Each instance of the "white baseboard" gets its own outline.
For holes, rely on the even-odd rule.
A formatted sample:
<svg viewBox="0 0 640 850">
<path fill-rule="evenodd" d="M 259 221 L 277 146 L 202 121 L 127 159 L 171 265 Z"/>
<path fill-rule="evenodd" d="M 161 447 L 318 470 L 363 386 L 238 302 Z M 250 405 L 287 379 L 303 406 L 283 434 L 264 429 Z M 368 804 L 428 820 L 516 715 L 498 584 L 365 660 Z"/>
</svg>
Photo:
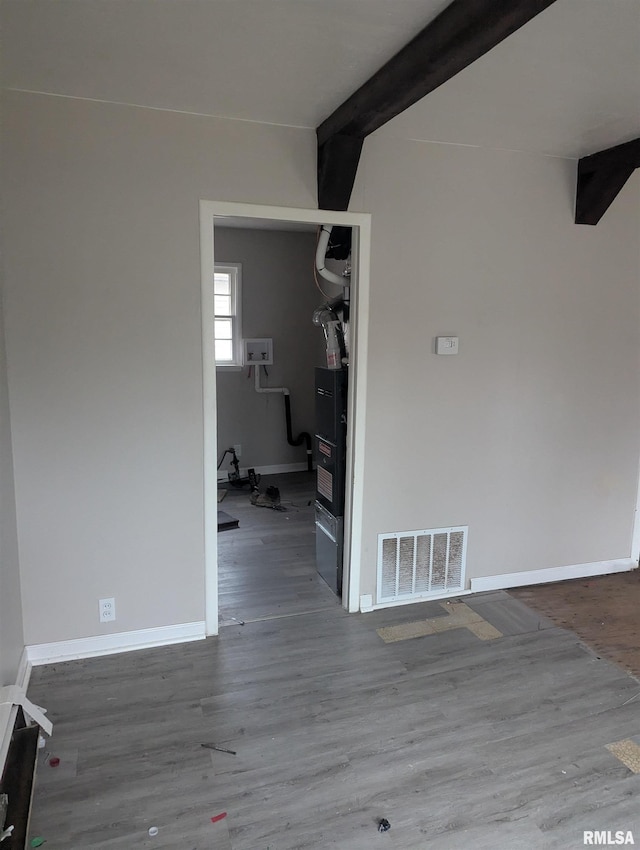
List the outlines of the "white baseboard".
<svg viewBox="0 0 640 850">
<path fill-rule="evenodd" d="M 491 576 L 472 578 L 470 583 L 472 592 L 480 592 L 545 583 L 630 571 L 638 567 L 637 562 L 629 558 L 543 569 Z"/>
<path fill-rule="evenodd" d="M 261 466 L 254 467 L 256 473 L 260 475 L 266 475 L 286 473 L 307 471 L 307 462 L 301 462 L 299 463 L 281 464 Z M 227 473 L 221 473 L 219 470 L 217 479 L 218 483 L 228 483 L 228 477 Z M 246 477 L 248 473 L 248 468 L 240 467 L 240 473 L 242 477 Z"/>
<path fill-rule="evenodd" d="M 632 558 L 637 564 L 640 557 L 640 468 L 639 470 L 636 503 L 636 507 L 634 515 L 634 520 L 632 536 L 631 555 Z"/>
<path fill-rule="evenodd" d="M 206 637 L 205 624 L 203 621 L 133 631 L 100 635 L 85 638 L 26 646 L 29 665 L 37 666 L 45 664 L 100 656 L 203 639 Z"/>
</svg>

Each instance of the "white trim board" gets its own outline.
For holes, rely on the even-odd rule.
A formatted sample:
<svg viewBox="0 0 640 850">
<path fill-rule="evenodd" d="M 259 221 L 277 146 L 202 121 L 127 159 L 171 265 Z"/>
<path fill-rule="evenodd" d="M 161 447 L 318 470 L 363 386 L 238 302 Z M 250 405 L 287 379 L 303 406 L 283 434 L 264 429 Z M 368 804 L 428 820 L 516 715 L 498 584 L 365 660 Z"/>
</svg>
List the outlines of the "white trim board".
<svg viewBox="0 0 640 850">
<path fill-rule="evenodd" d="M 16 679 L 16 685 L 26 693 L 29 683 L 32 669 L 32 665 L 28 657 L 28 652 L 27 647 L 24 647 L 18 669 Z"/>
<path fill-rule="evenodd" d="M 26 648 L 28 659 L 31 665 L 36 666 L 52 663 L 107 655 L 134 650 L 163 646 L 203 639 L 206 637 L 204 621 L 196 622 L 124 632 L 100 635 L 84 638 L 27 646 Z"/>
<path fill-rule="evenodd" d="M 636 502 L 632 534 L 631 553 L 631 557 L 638 565 L 640 558 L 640 466 L 639 468 Z"/>
<path fill-rule="evenodd" d="M 261 475 L 266 475 L 308 471 L 307 462 L 298 462 L 300 463 L 279 464 L 254 467 L 255 472 Z M 218 483 L 229 483 L 228 475 L 218 470 Z M 240 467 L 240 473 L 244 478 L 248 473 L 248 468 Z"/>
<path fill-rule="evenodd" d="M 0 777 L 3 772 L 18 709 L 18 705 L 11 705 L 5 704 L 0 706 Z M 26 693 L 30 678 L 32 666 L 28 658 L 26 646 L 23 650 L 17 671 L 15 685 Z M 0 822 L 0 830 L 2 825 Z"/>
<path fill-rule="evenodd" d="M 630 571 L 638 567 L 638 563 L 629 558 L 543 569 L 491 576 L 472 578 L 470 583 L 472 593 L 560 581 Z"/>
<path fill-rule="evenodd" d="M 326 224 L 341 225 L 353 228 L 352 261 L 353 280 L 357 283 L 351 290 L 352 340 L 348 397 L 345 518 L 344 584 L 349 590 L 343 594 L 342 606 L 352 613 L 359 610 L 363 523 L 364 483 L 363 471 L 366 437 L 365 411 L 366 407 L 370 256 L 371 244 L 371 215 L 367 213 L 272 206 L 207 200 L 200 200 L 201 299 L 202 307 L 204 504 L 205 594 L 205 613 L 207 635 L 218 634 L 217 477 L 212 471 L 217 467 L 216 372 L 214 355 L 213 322 L 213 271 L 215 263 L 215 224 L 222 224 L 225 217 L 246 219 L 249 228 L 253 219 L 321 225 Z"/>
</svg>

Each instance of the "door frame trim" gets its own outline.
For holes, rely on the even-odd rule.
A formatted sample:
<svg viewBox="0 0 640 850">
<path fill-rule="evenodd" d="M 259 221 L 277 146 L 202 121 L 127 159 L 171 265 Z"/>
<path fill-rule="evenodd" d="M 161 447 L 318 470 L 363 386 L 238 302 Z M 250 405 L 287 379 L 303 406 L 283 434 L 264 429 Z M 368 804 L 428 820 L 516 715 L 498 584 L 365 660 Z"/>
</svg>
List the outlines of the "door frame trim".
<svg viewBox="0 0 640 850">
<path fill-rule="evenodd" d="M 202 316 L 203 400 L 203 451 L 204 469 L 203 486 L 204 508 L 205 616 L 207 635 L 217 635 L 219 626 L 217 522 L 217 426 L 213 315 L 213 274 L 215 258 L 214 233 L 215 219 L 227 216 L 288 222 L 341 225 L 353 228 L 352 266 L 357 284 L 351 292 L 351 338 L 346 473 L 344 581 L 348 590 L 342 597 L 343 607 L 351 613 L 359 610 L 360 598 L 364 488 L 365 422 L 367 379 L 371 229 L 371 214 L 204 200 L 200 200 L 201 304 Z"/>
</svg>

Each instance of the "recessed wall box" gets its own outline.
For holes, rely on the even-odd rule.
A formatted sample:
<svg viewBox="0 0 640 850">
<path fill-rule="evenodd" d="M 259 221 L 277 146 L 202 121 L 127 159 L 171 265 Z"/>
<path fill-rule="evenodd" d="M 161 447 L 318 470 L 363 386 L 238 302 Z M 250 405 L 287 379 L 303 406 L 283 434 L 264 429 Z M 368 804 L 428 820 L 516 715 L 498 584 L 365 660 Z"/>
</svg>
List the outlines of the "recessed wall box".
<svg viewBox="0 0 640 850">
<path fill-rule="evenodd" d="M 244 364 L 247 365 L 258 363 L 262 365 L 271 365 L 273 362 L 273 340 L 268 337 L 263 339 L 246 339 L 243 341 L 244 349 Z"/>
</svg>

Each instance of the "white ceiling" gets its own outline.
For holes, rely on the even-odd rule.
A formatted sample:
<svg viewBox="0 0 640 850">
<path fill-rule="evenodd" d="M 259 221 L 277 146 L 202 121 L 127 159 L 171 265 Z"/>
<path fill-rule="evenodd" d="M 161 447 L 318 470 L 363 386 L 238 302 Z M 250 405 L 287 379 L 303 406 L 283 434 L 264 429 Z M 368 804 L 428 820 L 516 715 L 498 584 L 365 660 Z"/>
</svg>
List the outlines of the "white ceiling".
<svg viewBox="0 0 640 850">
<path fill-rule="evenodd" d="M 2 0 L 3 85 L 10 88 L 302 127 L 314 127 L 439 12 L 449 0 Z M 640 135 L 640 0 L 560 0 L 480 60 L 378 131 L 422 140 L 526 150 L 560 156 L 580 156 Z"/>
</svg>

